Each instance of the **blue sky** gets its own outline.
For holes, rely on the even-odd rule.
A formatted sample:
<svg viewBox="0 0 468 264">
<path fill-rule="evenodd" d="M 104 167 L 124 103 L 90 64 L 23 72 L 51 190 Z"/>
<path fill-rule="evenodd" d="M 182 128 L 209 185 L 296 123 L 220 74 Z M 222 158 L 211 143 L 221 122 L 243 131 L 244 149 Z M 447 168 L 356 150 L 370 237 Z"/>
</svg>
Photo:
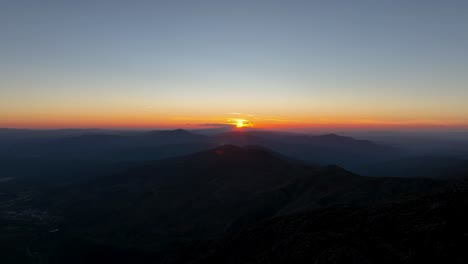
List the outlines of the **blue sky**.
<svg viewBox="0 0 468 264">
<path fill-rule="evenodd" d="M 170 118 L 198 114 L 200 120 L 214 118 L 232 111 L 279 117 L 313 123 L 317 120 L 336 120 L 354 122 L 358 120 L 380 121 L 390 123 L 417 122 L 461 124 L 468 123 L 466 100 L 468 92 L 468 2 L 464 1 L 1 1 L 0 6 L 0 94 L 0 117 L 9 120 L 3 126 L 19 124 L 28 120 L 46 120 L 45 115 L 63 113 L 57 120 L 80 117 L 79 113 L 94 112 L 103 117 L 125 111 L 137 114 L 142 109 L 152 109 L 150 114 Z"/>
</svg>

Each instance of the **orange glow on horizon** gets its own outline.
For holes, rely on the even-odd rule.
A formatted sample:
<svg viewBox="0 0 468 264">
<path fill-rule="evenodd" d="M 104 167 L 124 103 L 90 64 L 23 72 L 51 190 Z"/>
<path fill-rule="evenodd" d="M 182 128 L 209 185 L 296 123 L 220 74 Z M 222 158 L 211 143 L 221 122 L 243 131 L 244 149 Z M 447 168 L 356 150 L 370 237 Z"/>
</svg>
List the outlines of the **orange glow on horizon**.
<svg viewBox="0 0 468 264">
<path fill-rule="evenodd" d="M 0 127 L 21 128 L 38 128 L 42 129 L 53 128 L 99 128 L 150 129 L 154 128 L 163 129 L 173 129 L 177 128 L 194 129 L 228 126 L 240 129 L 254 127 L 260 129 L 290 130 L 315 129 L 378 129 L 409 128 L 413 129 L 436 128 L 468 128 L 468 121 L 456 119 L 443 119 L 443 121 L 426 119 L 393 119 L 387 118 L 375 119 L 361 119 L 346 117 L 335 117 L 331 118 L 301 116 L 301 118 L 288 117 L 284 116 L 279 117 L 263 116 L 235 113 L 235 118 L 225 118 L 227 114 L 215 116 L 206 116 L 202 113 L 190 115 L 187 113 L 180 115 L 146 113 L 140 114 L 134 112 L 118 113 L 64 113 L 57 112 L 50 114 L 36 113 L 5 116 L 0 116 Z"/>
</svg>

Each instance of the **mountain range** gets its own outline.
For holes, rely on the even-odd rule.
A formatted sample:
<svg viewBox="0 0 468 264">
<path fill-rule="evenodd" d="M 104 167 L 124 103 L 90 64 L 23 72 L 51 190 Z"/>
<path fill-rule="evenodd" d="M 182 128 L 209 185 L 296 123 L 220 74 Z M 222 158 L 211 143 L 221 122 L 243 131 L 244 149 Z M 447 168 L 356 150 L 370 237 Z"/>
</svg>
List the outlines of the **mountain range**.
<svg viewBox="0 0 468 264">
<path fill-rule="evenodd" d="M 312 135 L 258 131 L 239 131 L 205 135 L 182 130 L 160 131 L 86 131 L 67 130 L 50 132 L 22 131 L 18 133 L 0 131 L 0 250 L 4 263 L 283 263 L 287 261 L 295 263 L 412 263 L 448 260 L 455 263 L 468 259 L 460 250 L 466 232 L 460 221 L 465 220 L 466 188 L 462 180 L 468 176 L 465 158 L 449 156 L 413 156 L 394 146 L 332 134 Z"/>
<path fill-rule="evenodd" d="M 168 131 L 149 131 L 136 133 L 110 132 L 97 133 L 93 130 L 76 135 L 67 130 L 61 137 L 59 132 L 50 132 L 48 136 L 41 132 L 34 136 L 32 132 L 22 132 L 13 137 L 14 133 L 6 133 L 0 134 L 0 156 L 29 157 L 55 159 L 64 157 L 78 159 L 118 161 L 159 159 L 193 153 L 226 144 L 232 144 L 240 146 L 253 145 L 262 146 L 295 158 L 310 162 L 325 164 L 334 164 L 353 167 L 366 161 L 380 161 L 400 153 L 397 149 L 367 141 L 331 134 L 315 136 L 302 134 L 284 133 L 260 131 L 238 131 L 228 132 L 207 136 L 179 129 Z"/>
<path fill-rule="evenodd" d="M 36 196 L 18 197 L 14 202 L 1 206 L 7 217 L 33 224 L 30 228 L 60 230 L 60 235 L 53 239 L 38 238 L 33 247 L 49 258 L 56 257 L 57 246 L 65 240 L 73 244 L 79 242 L 89 246 L 97 243 L 112 248 L 123 248 L 128 251 L 134 249 L 155 254 L 193 241 L 218 238 L 229 232 L 234 232 L 259 221 L 309 210 L 343 205 L 364 206 L 370 203 L 416 192 L 426 192 L 445 185 L 445 183 L 437 180 L 424 179 L 380 178 L 359 176 L 337 166 L 310 166 L 290 159 L 262 147 L 225 145 L 220 147 L 185 156 L 148 162 L 117 173 L 91 179 L 39 192 Z M 88 248 L 83 253 L 81 247 L 66 248 L 72 254 L 86 258 Z M 84 262 L 90 263 L 103 252 L 90 254 Z M 37 215 L 45 214 L 38 220 L 24 211 Z"/>
</svg>

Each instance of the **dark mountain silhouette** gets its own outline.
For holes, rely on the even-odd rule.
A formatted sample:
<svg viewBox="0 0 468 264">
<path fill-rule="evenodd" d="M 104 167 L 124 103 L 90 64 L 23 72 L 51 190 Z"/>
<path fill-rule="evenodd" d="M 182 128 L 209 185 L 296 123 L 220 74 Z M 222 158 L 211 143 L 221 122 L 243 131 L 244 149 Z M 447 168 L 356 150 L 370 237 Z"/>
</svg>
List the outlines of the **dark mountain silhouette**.
<svg viewBox="0 0 468 264">
<path fill-rule="evenodd" d="M 236 230 L 248 224 L 273 217 L 310 209 L 345 204 L 362 205 L 401 194 L 428 190 L 440 186 L 442 182 L 421 179 L 375 178 L 364 177 L 356 175 L 336 166 L 314 167 L 292 162 L 275 153 L 260 147 L 240 147 L 227 145 L 187 156 L 151 162 L 123 173 L 100 178 L 96 180 L 52 191 L 22 206 L 40 208 L 61 219 L 60 224 L 64 230 L 72 230 L 87 238 L 108 243 L 156 250 L 196 239 L 206 239 L 218 237 L 228 231 Z"/>
<path fill-rule="evenodd" d="M 215 241 L 194 243 L 175 254 L 170 254 L 163 263 L 273 263 L 420 263 L 466 263 L 468 259 L 466 248 L 468 244 L 468 213 L 462 209 L 468 207 L 468 189 L 466 183 L 454 186 L 431 194 L 410 196 L 385 203 L 366 207 L 339 207 L 316 210 L 283 216 L 263 221 Z"/>
<path fill-rule="evenodd" d="M 421 211 L 426 200 L 407 195 L 422 194 L 446 185 L 448 180 L 464 178 L 467 171 L 465 159 L 458 157 L 426 156 L 422 157 L 408 157 L 406 152 L 374 142 L 331 134 L 314 136 L 310 135 L 248 130 L 209 135 L 201 135 L 183 130 L 128 131 L 94 130 L 21 131 L 1 130 L 0 135 L 0 251 L 6 263 L 98 263 L 107 262 L 120 263 L 145 262 L 204 263 L 242 262 L 265 263 L 284 260 L 316 262 L 316 252 L 320 255 L 319 262 L 332 263 L 345 259 L 360 262 L 379 262 L 379 254 L 397 262 L 419 260 L 421 250 L 440 251 L 443 257 L 449 251 L 457 256 L 457 243 L 446 237 L 455 235 L 436 226 L 443 226 L 443 215 L 431 215 L 433 211 Z M 418 238 L 421 234 L 454 245 L 455 249 L 443 246 L 438 249 L 431 241 Z M 349 172 L 347 168 L 371 176 L 400 176 L 409 178 L 365 177 Z M 430 216 L 423 226 L 413 225 L 426 213 Z M 435 225 L 428 233 L 421 233 L 416 229 Z M 408 247 L 409 251 L 395 245 L 398 241 Z M 420 177 L 437 177 L 445 180 L 431 180 Z M 335 238 L 344 239 L 343 243 L 337 243 Z M 387 225 L 391 227 L 388 232 L 383 228 Z M 176 257 L 174 251 L 185 258 Z"/>
</svg>

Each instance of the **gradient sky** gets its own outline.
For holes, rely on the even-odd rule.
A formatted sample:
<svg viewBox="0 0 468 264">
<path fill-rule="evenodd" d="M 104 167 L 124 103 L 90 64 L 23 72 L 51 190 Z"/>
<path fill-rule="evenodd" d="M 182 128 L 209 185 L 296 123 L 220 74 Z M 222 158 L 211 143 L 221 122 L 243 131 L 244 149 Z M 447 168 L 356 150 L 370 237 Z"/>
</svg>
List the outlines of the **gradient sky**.
<svg viewBox="0 0 468 264">
<path fill-rule="evenodd" d="M 468 1 L 370 1 L 254 1 L 176 1 L 40 1 L 0 0 L 0 127 L 132 127 L 136 128 L 203 127 L 212 124 L 229 123 L 238 117 L 257 127 L 293 128 L 338 127 L 468 127 Z"/>
</svg>

